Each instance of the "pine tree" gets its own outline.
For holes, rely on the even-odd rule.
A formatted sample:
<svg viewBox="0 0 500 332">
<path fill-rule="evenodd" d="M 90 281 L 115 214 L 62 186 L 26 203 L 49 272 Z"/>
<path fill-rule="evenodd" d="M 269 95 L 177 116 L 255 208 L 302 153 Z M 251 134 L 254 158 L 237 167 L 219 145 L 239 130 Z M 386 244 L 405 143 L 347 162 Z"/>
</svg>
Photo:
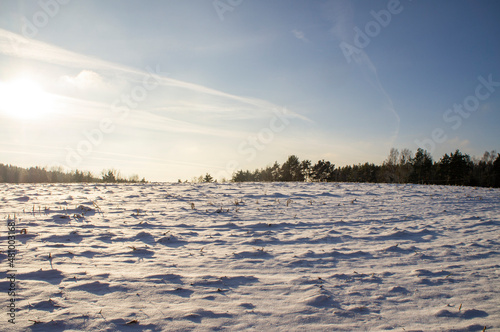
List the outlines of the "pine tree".
<svg viewBox="0 0 500 332">
<path fill-rule="evenodd" d="M 208 183 L 210 183 L 214 181 L 213 177 L 208 173 L 207 172 L 204 178 L 203 177 L 203 182 Z"/>
</svg>

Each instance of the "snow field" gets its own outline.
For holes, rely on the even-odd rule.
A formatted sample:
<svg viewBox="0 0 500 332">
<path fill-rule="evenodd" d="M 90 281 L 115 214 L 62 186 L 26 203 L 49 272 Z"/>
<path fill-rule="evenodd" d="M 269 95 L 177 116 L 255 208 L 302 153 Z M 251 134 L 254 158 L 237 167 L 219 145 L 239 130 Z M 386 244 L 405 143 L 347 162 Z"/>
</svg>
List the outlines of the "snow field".
<svg viewBox="0 0 500 332">
<path fill-rule="evenodd" d="M 476 331 L 500 329 L 500 190 L 484 188 L 406 185 L 327 183 L 165 184 L 136 185 L 70 184 L 38 185 L 0 185 L 0 215 L 4 221 L 0 239 L 0 271 L 8 271 L 7 223 L 15 219 L 17 249 L 16 262 L 16 324 L 8 324 L 5 306 L 0 329 L 43 331 L 83 330 L 90 331 L 208 331 L 219 330 L 292 331 L 357 331 L 361 330 L 432 331 Z M 0 302 L 7 304 L 9 283 L 7 272 L 2 272 Z"/>
</svg>

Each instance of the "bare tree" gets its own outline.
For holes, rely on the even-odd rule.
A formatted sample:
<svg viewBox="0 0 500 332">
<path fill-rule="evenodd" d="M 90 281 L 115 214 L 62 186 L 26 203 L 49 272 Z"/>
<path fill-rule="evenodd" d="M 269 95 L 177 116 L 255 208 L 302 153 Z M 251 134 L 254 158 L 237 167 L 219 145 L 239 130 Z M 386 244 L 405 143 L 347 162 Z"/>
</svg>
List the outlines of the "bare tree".
<svg viewBox="0 0 500 332">
<path fill-rule="evenodd" d="M 383 182 L 393 183 L 394 182 L 398 182 L 400 181 L 398 171 L 397 173 L 400 160 L 400 154 L 399 150 L 395 148 L 391 148 L 389 155 L 383 164 Z"/>
</svg>

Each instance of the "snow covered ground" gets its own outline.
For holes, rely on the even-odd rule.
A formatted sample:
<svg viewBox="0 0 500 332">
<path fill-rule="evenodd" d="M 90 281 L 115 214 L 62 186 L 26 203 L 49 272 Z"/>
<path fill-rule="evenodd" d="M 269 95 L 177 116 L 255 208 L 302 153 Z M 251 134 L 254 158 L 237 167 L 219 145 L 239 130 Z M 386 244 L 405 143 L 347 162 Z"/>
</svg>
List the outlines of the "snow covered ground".
<svg viewBox="0 0 500 332">
<path fill-rule="evenodd" d="M 500 191 L 496 189 L 436 186 L 327 183 L 250 183 L 246 184 L 40 185 L 0 185 L 0 215 L 3 221 L 0 236 L 0 301 L 3 309 L 0 330 L 73 331 L 211 331 L 215 330 L 296 331 L 386 330 L 405 331 L 483 331 L 500 330 Z M 8 267 L 8 222 L 15 224 L 16 256 L 13 267 Z M 9 323 L 9 304 L 15 299 L 15 324 Z M 9 295 L 10 279 L 14 274 L 16 295 Z"/>
</svg>

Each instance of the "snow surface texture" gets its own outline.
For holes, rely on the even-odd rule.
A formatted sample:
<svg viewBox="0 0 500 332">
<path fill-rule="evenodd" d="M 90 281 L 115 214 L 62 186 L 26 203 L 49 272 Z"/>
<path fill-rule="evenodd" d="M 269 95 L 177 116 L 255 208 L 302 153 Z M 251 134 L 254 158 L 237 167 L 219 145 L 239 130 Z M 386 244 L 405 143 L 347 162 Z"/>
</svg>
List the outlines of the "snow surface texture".
<svg viewBox="0 0 500 332">
<path fill-rule="evenodd" d="M 0 214 L 2 218 L 0 299 L 3 309 L 1 330 L 63 331 L 182 331 L 245 330 L 268 331 L 360 331 L 364 330 L 429 331 L 478 331 L 500 330 L 500 191 L 496 189 L 439 186 L 317 183 L 244 184 L 44 185 L 0 185 Z M 7 322 L 8 299 L 7 220 L 15 217 L 17 234 L 17 313 L 15 326 Z"/>
</svg>

